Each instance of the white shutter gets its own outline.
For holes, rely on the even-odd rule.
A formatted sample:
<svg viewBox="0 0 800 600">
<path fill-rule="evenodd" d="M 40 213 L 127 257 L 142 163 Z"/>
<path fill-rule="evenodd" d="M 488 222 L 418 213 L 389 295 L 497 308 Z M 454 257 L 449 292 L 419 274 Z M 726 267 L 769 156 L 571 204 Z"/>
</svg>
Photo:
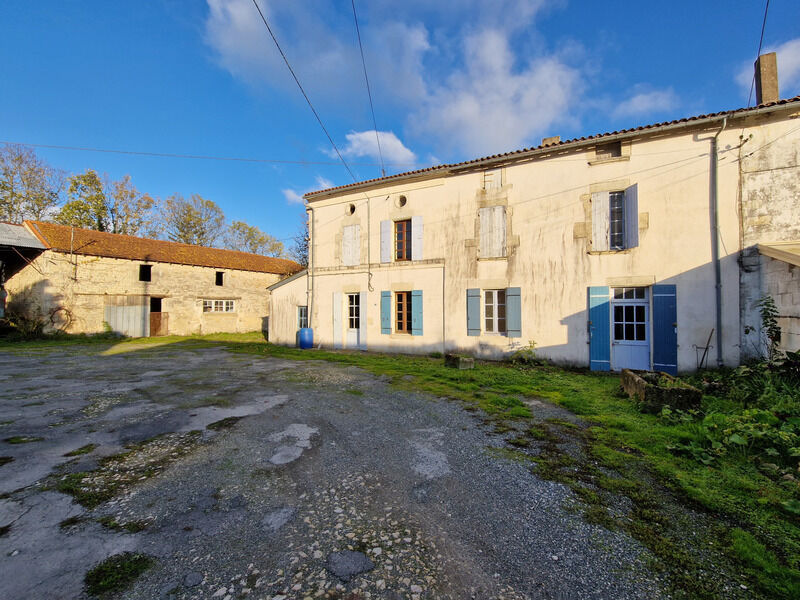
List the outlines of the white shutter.
<svg viewBox="0 0 800 600">
<path fill-rule="evenodd" d="M 610 217 L 609 212 L 609 191 L 593 193 L 591 201 L 592 205 L 592 250 L 597 251 L 604 251 L 609 249 L 609 221 Z"/>
<path fill-rule="evenodd" d="M 413 216 L 411 219 L 412 248 L 411 257 L 412 260 L 423 260 L 423 220 L 422 216 Z"/>
<path fill-rule="evenodd" d="M 342 314 L 343 296 L 341 292 L 334 292 L 332 300 L 333 332 L 333 348 L 343 348 Z"/>
<path fill-rule="evenodd" d="M 494 256 L 499 257 L 505 257 L 506 253 L 506 211 L 504 206 L 497 206 L 493 208 L 493 245 L 495 252 Z"/>
<path fill-rule="evenodd" d="M 393 243 L 392 232 L 392 221 L 387 220 L 381 221 L 380 232 L 381 263 L 387 263 L 391 261 Z"/>
<path fill-rule="evenodd" d="M 638 231 L 638 184 L 634 184 L 626 189 L 624 199 L 625 239 L 625 248 L 631 248 L 639 246 Z"/>
<path fill-rule="evenodd" d="M 354 266 L 360 264 L 360 225 L 356 224 L 344 227 L 342 241 L 342 263 L 346 266 Z"/>
<path fill-rule="evenodd" d="M 480 227 L 480 256 L 483 258 L 502 257 L 506 256 L 506 210 L 504 206 L 494 206 L 485 208 L 479 209 Z"/>
<path fill-rule="evenodd" d="M 360 317 L 359 322 L 359 348 L 366 351 L 367 345 L 367 292 L 360 292 L 359 309 L 359 313 Z"/>
<path fill-rule="evenodd" d="M 493 256 L 492 251 L 492 245 L 493 237 L 492 228 L 493 230 L 492 207 L 479 209 L 480 229 L 480 257 L 484 258 Z"/>
<path fill-rule="evenodd" d="M 484 172 L 484 189 L 488 191 L 491 190 L 497 190 L 501 188 L 502 184 L 502 169 L 495 169 L 493 170 L 488 170 Z"/>
</svg>

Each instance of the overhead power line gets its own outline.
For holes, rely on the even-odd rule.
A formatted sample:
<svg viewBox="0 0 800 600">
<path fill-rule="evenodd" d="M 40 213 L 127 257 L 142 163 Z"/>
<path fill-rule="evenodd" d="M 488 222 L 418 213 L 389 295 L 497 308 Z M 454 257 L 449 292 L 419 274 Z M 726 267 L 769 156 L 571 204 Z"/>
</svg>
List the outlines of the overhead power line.
<svg viewBox="0 0 800 600">
<path fill-rule="evenodd" d="M 766 23 L 770 0 L 766 0 L 764 15 L 761 28 L 760 39 L 756 56 L 756 62 L 760 56 L 763 44 Z M 752 98 L 753 90 L 755 82 L 755 71 L 753 77 L 751 81 L 751 86 L 748 98 L 748 106 L 749 108 Z"/>
<path fill-rule="evenodd" d="M 341 162 L 355 183 L 359 181 L 358 180 L 343 157 L 305 91 L 289 62 L 261 9 L 257 0 L 252 0 L 266 28 L 269 33 L 286 65 L 315 117 Z"/>
<path fill-rule="evenodd" d="M 369 82 L 360 32 L 355 4 L 355 0 L 351 0 L 355 25 L 362 63 L 366 86 L 373 122 L 381 168 L 381 175 L 385 177 L 386 175 L 382 153 L 372 97 Z"/>
<path fill-rule="evenodd" d="M 32 143 L 0 140 L 0 144 L 19 145 L 40 148 L 117 154 L 141 156 L 223 161 L 277 164 L 322 165 L 339 165 L 339 161 L 314 161 L 279 159 L 271 159 L 240 157 L 233 157 L 156 152 L 113 149 L 77 146 Z M 360 166 L 378 166 L 378 163 L 360 163 L 351 163 Z M 412 166 L 417 163 L 396 164 L 396 166 Z"/>
</svg>

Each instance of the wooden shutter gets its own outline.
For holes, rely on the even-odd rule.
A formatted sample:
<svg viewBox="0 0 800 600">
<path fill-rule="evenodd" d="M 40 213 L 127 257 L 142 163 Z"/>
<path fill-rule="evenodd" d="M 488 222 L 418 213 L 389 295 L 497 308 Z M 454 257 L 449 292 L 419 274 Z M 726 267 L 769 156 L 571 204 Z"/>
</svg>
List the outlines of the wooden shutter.
<svg viewBox="0 0 800 600">
<path fill-rule="evenodd" d="M 411 308 L 412 310 L 411 321 L 412 329 L 411 333 L 415 336 L 419 336 L 423 335 L 423 294 L 422 290 L 413 290 L 411 294 L 412 300 Z"/>
<path fill-rule="evenodd" d="M 521 290 L 518 286 L 511 288 L 506 288 L 506 332 L 508 337 L 521 337 Z"/>
<path fill-rule="evenodd" d="M 494 238 L 492 230 L 493 226 L 492 211 L 491 207 L 479 209 L 480 229 L 480 257 L 484 258 L 493 256 L 492 242 Z"/>
<path fill-rule="evenodd" d="M 360 317 L 359 322 L 359 348 L 363 350 L 367 349 L 367 292 L 360 292 L 359 309 L 359 313 Z"/>
<path fill-rule="evenodd" d="M 380 247 L 381 263 L 387 263 L 391 262 L 393 243 L 393 229 L 391 220 L 383 220 L 380 225 Z"/>
<path fill-rule="evenodd" d="M 502 186 L 502 169 L 495 169 L 493 170 L 488 170 L 484 172 L 484 189 L 488 191 L 491 190 L 499 190 Z"/>
<path fill-rule="evenodd" d="M 341 292 L 334 292 L 332 299 L 333 332 L 333 344 L 334 348 L 343 348 L 342 309 L 343 305 L 343 296 Z"/>
<path fill-rule="evenodd" d="M 609 287 L 605 286 L 588 287 L 588 313 L 589 317 L 588 326 L 590 350 L 590 369 L 598 371 L 610 371 L 610 354 L 611 350 L 610 333 L 610 314 Z"/>
<path fill-rule="evenodd" d="M 480 289 L 476 288 L 472 289 L 467 289 L 467 336 L 479 336 L 481 332 L 480 311 Z"/>
<path fill-rule="evenodd" d="M 638 184 L 634 184 L 625 190 L 624 199 L 625 238 L 624 243 L 626 248 L 631 248 L 639 246 L 638 231 Z"/>
<path fill-rule="evenodd" d="M 356 224 L 344 227 L 342 239 L 342 264 L 346 266 L 354 266 L 360 264 L 360 225 Z"/>
<path fill-rule="evenodd" d="M 609 221 L 610 217 L 609 212 L 609 192 L 592 193 L 592 251 L 604 251 L 609 250 Z"/>
<path fill-rule="evenodd" d="M 496 257 L 506 257 L 506 210 L 504 206 L 495 206 L 493 209 L 493 245 Z"/>
<path fill-rule="evenodd" d="M 652 326 L 653 346 L 653 370 L 666 372 L 674 375 L 677 374 L 677 318 L 676 285 L 654 285 L 652 289 L 653 301 L 653 322 Z"/>
<path fill-rule="evenodd" d="M 412 245 L 411 260 L 423 260 L 423 217 L 418 215 L 411 218 L 411 241 Z"/>
<path fill-rule="evenodd" d="M 381 334 L 391 334 L 392 329 L 391 292 L 389 291 L 381 291 L 381 302 L 380 306 L 381 316 Z"/>
</svg>

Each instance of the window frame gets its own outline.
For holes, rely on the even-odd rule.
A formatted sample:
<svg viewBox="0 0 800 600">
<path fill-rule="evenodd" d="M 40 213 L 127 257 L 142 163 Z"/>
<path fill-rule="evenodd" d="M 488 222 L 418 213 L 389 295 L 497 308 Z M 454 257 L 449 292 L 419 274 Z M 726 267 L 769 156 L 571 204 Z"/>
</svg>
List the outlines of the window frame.
<svg viewBox="0 0 800 600">
<path fill-rule="evenodd" d="M 146 264 L 139 264 L 139 281 L 148 283 L 152 281 L 152 265 Z"/>
<path fill-rule="evenodd" d="M 297 305 L 297 321 L 298 329 L 308 328 L 308 305 Z"/>
<path fill-rule="evenodd" d="M 393 312 L 394 332 L 401 334 L 412 334 L 412 291 L 396 291 L 394 294 L 394 308 Z"/>
<path fill-rule="evenodd" d="M 507 314 L 506 289 L 485 289 L 483 292 L 483 305 L 484 309 L 483 320 L 483 331 L 488 334 L 499 335 L 507 335 Z"/>
<path fill-rule="evenodd" d="M 202 299 L 202 312 L 205 314 L 231 314 L 236 312 L 236 300 L 232 299 Z"/>
<path fill-rule="evenodd" d="M 360 314 L 360 302 L 361 294 L 357 292 L 355 293 L 347 293 L 347 301 L 348 313 L 347 317 L 348 321 L 348 329 L 353 330 L 359 330 L 361 325 Z"/>
<path fill-rule="evenodd" d="M 627 249 L 626 228 L 626 199 L 624 190 L 609 191 L 609 215 L 608 244 L 609 250 L 618 251 Z"/>
<path fill-rule="evenodd" d="M 394 237 L 393 235 L 394 251 L 394 258 L 396 262 L 406 262 L 412 260 L 412 221 L 411 218 L 394 221 L 393 225 Z M 402 238 L 401 235 L 401 228 L 402 230 Z"/>
</svg>

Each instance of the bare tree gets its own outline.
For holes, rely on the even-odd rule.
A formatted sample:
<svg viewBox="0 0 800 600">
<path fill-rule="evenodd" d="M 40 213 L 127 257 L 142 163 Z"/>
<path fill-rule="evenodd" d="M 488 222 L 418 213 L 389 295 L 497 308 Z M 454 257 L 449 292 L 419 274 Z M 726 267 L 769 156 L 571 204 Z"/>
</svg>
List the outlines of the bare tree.
<svg viewBox="0 0 800 600">
<path fill-rule="evenodd" d="M 308 267 L 309 249 L 310 240 L 308 222 L 308 215 L 304 214 L 300 225 L 297 232 L 293 238 L 292 244 L 288 251 L 289 257 L 304 267 Z"/>
<path fill-rule="evenodd" d="M 30 147 L 16 144 L 6 144 L 0 150 L 0 221 L 21 222 L 26 219 L 45 220 L 53 216 L 60 201 L 65 179 L 63 171 L 54 168 L 38 157 Z"/>
</svg>

